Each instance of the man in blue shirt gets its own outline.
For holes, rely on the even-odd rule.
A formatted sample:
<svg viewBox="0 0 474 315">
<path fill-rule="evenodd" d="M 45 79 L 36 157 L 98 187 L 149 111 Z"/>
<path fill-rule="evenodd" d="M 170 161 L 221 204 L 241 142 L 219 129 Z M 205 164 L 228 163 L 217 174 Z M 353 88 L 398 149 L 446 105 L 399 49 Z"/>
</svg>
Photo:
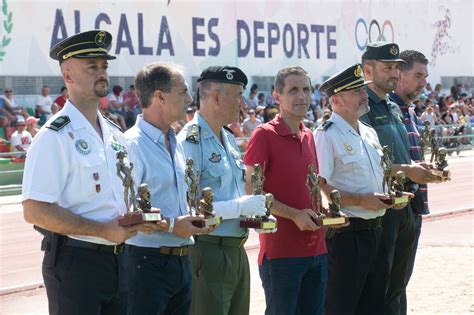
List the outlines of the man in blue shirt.
<svg viewBox="0 0 474 315">
<path fill-rule="evenodd" d="M 250 274 L 247 255 L 243 247 L 248 235 L 247 229 L 239 227 L 240 215 L 264 215 L 266 211 L 264 195 L 246 196 L 244 189 L 244 180 L 245 168 L 233 134 L 223 127 L 237 120 L 243 103 L 242 93 L 247 81 L 245 74 L 238 68 L 226 66 L 224 67 L 210 67 L 204 70 L 198 79 L 198 93 L 200 109 L 191 121 L 187 123 L 178 136 L 178 142 L 182 144 L 186 157 L 193 158 L 195 171 L 200 171 L 200 188 L 209 187 L 214 191 L 214 208 L 218 216 L 222 217 L 223 221 L 211 235 L 201 235 L 196 237 L 196 243 L 190 250 L 190 255 L 192 274 L 192 298 L 191 313 L 199 315 L 249 314 Z"/>
<path fill-rule="evenodd" d="M 139 115 L 134 126 L 125 133 L 130 152 L 130 158 L 134 164 L 134 181 L 137 186 L 146 182 L 150 189 L 152 206 L 161 209 L 161 213 L 168 223 L 168 230 L 147 234 L 140 233 L 126 242 L 125 253 L 126 282 L 128 291 L 128 314 L 188 314 L 191 300 L 191 276 L 188 255 L 188 246 L 194 243 L 192 234 L 209 233 L 209 228 L 200 229 L 192 225 L 192 221 L 197 219 L 189 216 L 186 199 L 186 185 L 184 180 L 185 158 L 181 146 L 177 144 L 175 131 L 170 125 L 175 121 L 184 119 L 187 108 L 192 101 L 182 71 L 176 66 L 163 63 L 153 63 L 144 67 L 135 77 L 135 84 L 143 109 L 143 115 Z"/>
</svg>

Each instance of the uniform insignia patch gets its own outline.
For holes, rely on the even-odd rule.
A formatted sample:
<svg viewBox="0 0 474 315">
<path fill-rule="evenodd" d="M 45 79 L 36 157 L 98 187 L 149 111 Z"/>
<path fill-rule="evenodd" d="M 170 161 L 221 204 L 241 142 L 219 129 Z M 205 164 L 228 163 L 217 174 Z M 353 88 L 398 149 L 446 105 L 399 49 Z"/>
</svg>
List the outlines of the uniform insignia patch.
<svg viewBox="0 0 474 315">
<path fill-rule="evenodd" d="M 209 159 L 210 162 L 215 163 L 219 163 L 221 160 L 221 155 L 214 152 L 213 152 L 210 158 Z"/>
<path fill-rule="evenodd" d="M 49 129 L 56 131 L 58 131 L 70 123 L 70 118 L 67 116 L 59 116 L 52 122 L 46 127 Z"/>
<path fill-rule="evenodd" d="M 333 123 L 332 121 L 328 121 L 328 120 L 324 122 L 321 127 L 322 127 L 322 128 L 325 132 Z"/>
<path fill-rule="evenodd" d="M 84 155 L 86 155 L 90 153 L 91 152 L 91 148 L 90 147 L 86 141 L 82 139 L 80 139 L 75 142 L 75 144 L 76 150 L 80 153 Z"/>
<path fill-rule="evenodd" d="M 115 151 L 125 151 L 125 147 L 121 144 L 115 141 L 112 141 L 111 144 L 112 149 Z"/>
<path fill-rule="evenodd" d="M 197 124 L 193 124 L 188 128 L 186 136 L 186 141 L 196 144 L 199 143 L 199 134 L 200 130 L 198 125 Z"/>
<path fill-rule="evenodd" d="M 354 153 L 354 149 L 353 148 L 350 144 L 346 143 L 344 145 L 344 149 L 347 150 L 345 151 L 352 155 Z"/>
</svg>

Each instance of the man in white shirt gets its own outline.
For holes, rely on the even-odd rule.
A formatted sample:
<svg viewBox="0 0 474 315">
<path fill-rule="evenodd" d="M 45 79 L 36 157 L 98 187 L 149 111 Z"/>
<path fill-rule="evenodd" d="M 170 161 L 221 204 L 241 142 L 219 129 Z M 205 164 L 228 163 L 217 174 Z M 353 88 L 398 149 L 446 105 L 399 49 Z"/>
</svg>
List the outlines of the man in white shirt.
<svg viewBox="0 0 474 315">
<path fill-rule="evenodd" d="M 41 95 L 38 95 L 35 102 L 37 116 L 44 122 L 46 121 L 52 116 L 51 111 L 51 107 L 53 103 L 53 101 L 50 95 L 49 94 L 49 87 L 45 85 L 45 86 L 42 87 L 41 91 Z"/>
</svg>

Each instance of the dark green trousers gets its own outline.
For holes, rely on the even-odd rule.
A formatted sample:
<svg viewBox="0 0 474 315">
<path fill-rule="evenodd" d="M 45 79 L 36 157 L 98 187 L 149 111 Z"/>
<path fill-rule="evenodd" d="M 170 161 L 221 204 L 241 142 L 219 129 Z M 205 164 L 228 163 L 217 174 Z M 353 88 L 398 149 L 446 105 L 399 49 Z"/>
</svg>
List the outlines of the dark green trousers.
<svg viewBox="0 0 474 315">
<path fill-rule="evenodd" d="M 190 247 L 189 254 L 192 276 L 192 291 L 191 314 L 196 315 L 242 315 L 249 314 L 250 292 L 250 273 L 248 259 L 244 247 L 234 247 L 217 245 L 200 242 L 197 239 L 196 244 Z"/>
</svg>

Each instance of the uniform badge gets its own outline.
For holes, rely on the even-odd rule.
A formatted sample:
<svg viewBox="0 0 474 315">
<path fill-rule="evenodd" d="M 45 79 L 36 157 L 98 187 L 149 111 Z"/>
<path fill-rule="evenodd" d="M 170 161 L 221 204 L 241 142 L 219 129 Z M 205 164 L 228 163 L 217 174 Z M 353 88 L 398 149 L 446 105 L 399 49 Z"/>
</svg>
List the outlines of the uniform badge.
<svg viewBox="0 0 474 315">
<path fill-rule="evenodd" d="M 226 72 L 226 78 L 229 80 L 233 80 L 233 74 L 235 71 L 236 70 L 226 69 L 221 70 Z"/>
<path fill-rule="evenodd" d="M 344 150 L 345 148 L 346 152 L 352 155 L 354 153 L 354 149 L 353 148 L 350 144 L 346 143 L 344 145 Z"/>
<path fill-rule="evenodd" d="M 396 55 L 398 54 L 398 50 L 396 46 L 392 46 L 390 49 L 390 53 L 395 56 Z"/>
<path fill-rule="evenodd" d="M 100 184 L 97 184 L 95 185 L 96 191 L 98 194 L 101 190 Z"/>
<path fill-rule="evenodd" d="M 214 152 L 213 152 L 210 158 L 209 159 L 210 162 L 215 163 L 219 163 L 221 160 L 221 155 Z"/>
<path fill-rule="evenodd" d="M 90 147 L 86 141 L 82 139 L 80 139 L 75 142 L 75 144 L 76 150 L 80 153 L 84 155 L 86 155 L 90 153 L 91 152 L 91 148 Z"/>
<path fill-rule="evenodd" d="M 200 143 L 199 142 L 199 134 L 200 130 L 198 125 L 197 124 L 193 124 L 188 128 L 186 136 L 186 141 L 190 142 L 194 144 Z"/>
<path fill-rule="evenodd" d="M 100 180 L 99 179 L 99 173 L 93 173 L 93 179 L 96 181 Z"/>
<path fill-rule="evenodd" d="M 358 78 L 360 78 L 362 75 L 362 69 L 360 65 L 358 65 L 356 69 L 354 71 L 354 76 Z"/>
<path fill-rule="evenodd" d="M 125 147 L 116 140 L 115 136 L 112 136 L 111 146 L 114 151 L 125 151 Z"/>
</svg>

